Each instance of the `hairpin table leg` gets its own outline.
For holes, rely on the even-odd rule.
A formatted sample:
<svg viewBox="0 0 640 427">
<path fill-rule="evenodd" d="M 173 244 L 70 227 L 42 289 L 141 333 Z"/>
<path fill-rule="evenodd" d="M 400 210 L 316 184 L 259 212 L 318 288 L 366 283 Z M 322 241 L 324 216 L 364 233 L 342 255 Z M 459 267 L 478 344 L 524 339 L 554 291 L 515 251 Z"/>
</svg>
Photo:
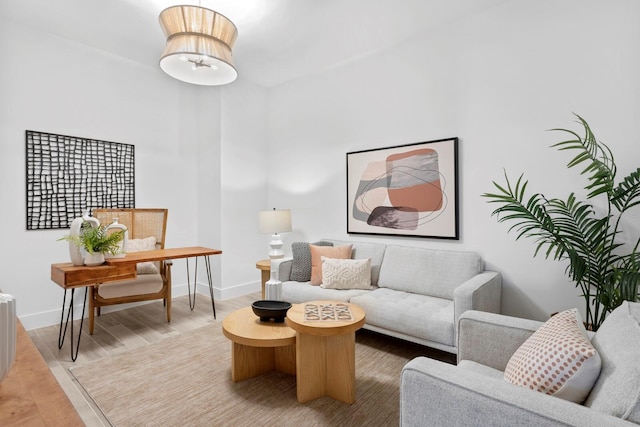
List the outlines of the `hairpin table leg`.
<svg viewBox="0 0 640 427">
<path fill-rule="evenodd" d="M 189 258 L 185 259 L 187 267 L 187 279 L 190 309 L 193 310 L 195 307 L 196 300 L 197 280 L 198 258 L 199 257 L 195 257 L 194 287 L 193 298 L 192 300 L 191 288 L 190 284 L 191 284 L 189 268 Z M 216 314 L 214 298 L 212 276 L 209 255 L 204 256 L 205 260 L 205 264 L 207 277 L 210 293 L 214 318 L 216 320 Z"/>
<path fill-rule="evenodd" d="M 74 341 L 73 337 L 74 319 L 74 296 L 75 288 L 71 288 L 71 296 L 67 312 L 66 321 L 64 318 L 66 296 L 67 290 L 64 291 L 63 301 L 58 342 L 58 348 L 61 349 L 64 343 L 66 335 L 67 327 L 71 321 L 70 331 L 71 349 L 71 359 L 75 362 L 77 358 L 78 354 L 86 306 L 86 301 L 87 293 L 85 289 L 82 314 L 80 324 L 80 329 L 78 335 L 75 351 L 74 354 Z"/>
<path fill-rule="evenodd" d="M 193 311 L 195 307 L 196 300 L 197 282 L 197 275 L 198 259 L 196 256 L 195 263 L 194 285 L 193 300 L 192 298 L 190 282 L 189 262 L 189 258 L 185 258 L 187 274 L 188 293 L 189 297 L 189 305 L 191 310 Z"/>
<path fill-rule="evenodd" d="M 207 256 L 205 256 L 205 263 L 207 274 L 208 283 L 210 292 L 212 307 L 213 311 L 214 319 L 216 319 L 216 314 L 214 296 L 213 285 L 211 269 L 210 262 L 210 258 L 207 254 Z"/>
</svg>

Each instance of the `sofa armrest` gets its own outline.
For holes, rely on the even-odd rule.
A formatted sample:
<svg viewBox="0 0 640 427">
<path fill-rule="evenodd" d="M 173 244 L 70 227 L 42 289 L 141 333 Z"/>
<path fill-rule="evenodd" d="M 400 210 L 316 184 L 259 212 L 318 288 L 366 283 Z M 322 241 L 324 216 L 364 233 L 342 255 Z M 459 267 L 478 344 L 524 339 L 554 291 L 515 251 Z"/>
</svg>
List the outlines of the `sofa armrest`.
<svg viewBox="0 0 640 427">
<path fill-rule="evenodd" d="M 292 267 L 292 263 L 293 257 L 284 257 L 286 258 L 275 259 L 271 260 L 271 271 L 276 271 L 278 274 L 276 279 L 282 282 L 289 281 Z"/>
<path fill-rule="evenodd" d="M 578 427 L 623 426 L 636 426 L 627 421 L 597 412 L 581 405 L 516 386 L 501 380 L 487 377 L 479 373 L 465 370 L 459 367 L 424 357 L 418 357 L 405 365 L 401 374 L 400 399 L 400 425 L 404 427 L 453 425 L 458 426 L 574 426 Z"/>
<path fill-rule="evenodd" d="M 469 360 L 503 371 L 512 355 L 532 333 L 539 328 L 542 322 L 492 313 L 471 310 L 461 314 L 458 325 L 458 361 Z"/>
<path fill-rule="evenodd" d="M 484 271 L 455 288 L 453 293 L 454 309 L 454 324 L 457 325 L 460 317 L 463 313 L 469 310 L 476 310 L 496 313 L 500 313 L 501 297 L 501 274 L 493 271 Z M 457 328 L 454 328 L 455 334 L 454 339 L 457 339 Z"/>
</svg>

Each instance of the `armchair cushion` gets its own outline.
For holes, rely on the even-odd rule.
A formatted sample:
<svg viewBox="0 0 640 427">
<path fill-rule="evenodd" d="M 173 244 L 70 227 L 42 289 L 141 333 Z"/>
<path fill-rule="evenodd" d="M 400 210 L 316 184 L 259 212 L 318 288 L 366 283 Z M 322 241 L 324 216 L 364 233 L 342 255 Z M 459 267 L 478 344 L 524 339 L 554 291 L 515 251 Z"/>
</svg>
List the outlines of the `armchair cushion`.
<svg viewBox="0 0 640 427">
<path fill-rule="evenodd" d="M 522 344 L 509 360 L 504 373 L 504 379 L 513 384 L 578 403 L 582 403 L 590 392 L 600 372 L 601 364 L 600 356 L 591 344 L 582 325 L 582 321 L 576 309 L 570 309 L 557 314 L 546 322 Z"/>
<path fill-rule="evenodd" d="M 147 251 L 156 249 L 156 238 L 153 236 L 141 239 L 129 239 L 127 245 L 127 252 L 133 253 L 136 252 Z M 136 265 L 137 274 L 158 274 L 159 271 L 156 265 L 152 262 L 143 262 Z"/>
<path fill-rule="evenodd" d="M 602 357 L 602 371 L 584 405 L 600 412 L 605 413 L 640 424 L 640 353 L 637 348 L 640 341 L 640 304 L 625 302 L 606 318 L 591 341 Z"/>
<path fill-rule="evenodd" d="M 99 286 L 97 292 L 100 297 L 106 299 L 120 298 L 135 295 L 156 293 L 161 291 L 163 287 L 163 280 L 160 274 L 143 274 L 134 279 L 108 283 Z"/>
</svg>

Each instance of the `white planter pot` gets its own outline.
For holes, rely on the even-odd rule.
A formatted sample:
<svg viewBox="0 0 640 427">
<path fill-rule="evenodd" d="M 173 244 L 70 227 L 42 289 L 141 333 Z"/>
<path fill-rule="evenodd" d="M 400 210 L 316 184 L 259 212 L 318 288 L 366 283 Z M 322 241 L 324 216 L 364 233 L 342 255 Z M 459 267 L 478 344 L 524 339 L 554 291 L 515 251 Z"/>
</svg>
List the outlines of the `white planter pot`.
<svg viewBox="0 0 640 427">
<path fill-rule="evenodd" d="M 104 254 L 100 253 L 96 253 L 90 254 L 88 252 L 84 258 L 84 264 L 87 266 L 97 266 L 103 264 L 105 261 Z"/>
<path fill-rule="evenodd" d="M 9 374 L 11 366 L 15 359 L 16 349 L 16 328 L 17 324 L 15 299 L 10 295 L 0 293 L 0 382 Z"/>
</svg>

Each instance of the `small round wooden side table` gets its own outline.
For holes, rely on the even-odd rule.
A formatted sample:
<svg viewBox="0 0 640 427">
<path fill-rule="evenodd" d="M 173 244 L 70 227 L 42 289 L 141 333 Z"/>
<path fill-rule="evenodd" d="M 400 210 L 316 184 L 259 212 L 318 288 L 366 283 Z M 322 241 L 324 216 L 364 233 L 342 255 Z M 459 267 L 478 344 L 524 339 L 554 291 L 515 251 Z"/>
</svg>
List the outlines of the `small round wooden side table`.
<svg viewBox="0 0 640 427">
<path fill-rule="evenodd" d="M 256 268 L 261 270 L 261 283 L 262 299 L 265 300 L 265 289 L 266 283 L 270 278 L 270 259 L 260 260 L 260 261 L 256 262 Z"/>
<path fill-rule="evenodd" d="M 272 370 L 278 370 L 292 375 L 296 375 L 296 355 L 295 351 L 296 333 L 284 323 L 262 322 L 253 312 L 251 307 L 247 307 L 229 314 L 223 321 L 223 334 L 232 341 L 232 366 L 231 370 L 232 380 L 236 382 L 257 376 Z"/>
<path fill-rule="evenodd" d="M 351 404 L 355 402 L 355 331 L 361 328 L 365 322 L 365 311 L 357 305 L 335 301 L 312 301 L 307 303 L 295 304 L 287 313 L 286 324 L 296 331 L 296 351 L 297 399 L 301 404 L 323 396 L 328 396 L 340 401 Z M 306 304 L 324 305 L 347 304 L 352 315 L 352 320 L 305 320 L 305 308 Z"/>
</svg>

